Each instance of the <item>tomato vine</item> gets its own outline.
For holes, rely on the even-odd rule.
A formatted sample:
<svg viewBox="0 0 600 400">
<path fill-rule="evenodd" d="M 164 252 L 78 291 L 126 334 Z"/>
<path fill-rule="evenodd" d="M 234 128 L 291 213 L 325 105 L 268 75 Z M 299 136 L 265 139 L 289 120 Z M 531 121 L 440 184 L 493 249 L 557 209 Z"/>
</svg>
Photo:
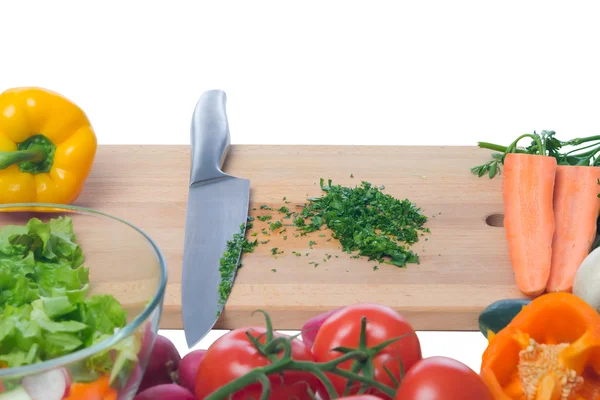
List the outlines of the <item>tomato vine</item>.
<svg viewBox="0 0 600 400">
<path fill-rule="evenodd" d="M 252 336 L 249 330 L 245 332 L 248 339 L 259 353 L 270 360 L 271 364 L 261 367 L 257 367 L 236 379 L 227 383 L 206 396 L 204 400 L 223 400 L 231 398 L 235 393 L 242 390 L 248 386 L 258 383 L 262 386 L 261 400 L 267 400 L 271 392 L 271 383 L 268 376 L 286 371 L 295 371 L 309 373 L 315 376 L 322 384 L 330 399 L 340 398 L 326 373 L 339 376 L 348 380 L 348 387 L 354 382 L 361 382 L 361 389 L 359 393 L 363 393 L 370 388 L 376 389 L 393 399 L 401 381 L 393 380 L 397 387 L 391 387 L 375 380 L 372 373 L 373 369 L 372 362 L 373 358 L 387 347 L 412 333 L 406 334 L 390 339 L 372 347 L 367 346 L 366 336 L 368 320 L 364 315 L 361 319 L 361 330 L 358 348 L 339 347 L 330 350 L 342 353 L 341 357 L 325 362 L 298 361 L 292 358 L 292 341 L 296 339 L 298 335 L 294 336 L 275 337 L 271 320 L 267 312 L 260 310 L 256 310 L 264 315 L 266 332 L 258 337 Z M 345 370 L 337 367 L 341 364 L 353 359 L 354 363 L 352 370 Z M 311 397 L 316 400 L 316 395 L 311 389 L 307 388 Z M 264 343 L 259 342 L 264 335 Z"/>
</svg>

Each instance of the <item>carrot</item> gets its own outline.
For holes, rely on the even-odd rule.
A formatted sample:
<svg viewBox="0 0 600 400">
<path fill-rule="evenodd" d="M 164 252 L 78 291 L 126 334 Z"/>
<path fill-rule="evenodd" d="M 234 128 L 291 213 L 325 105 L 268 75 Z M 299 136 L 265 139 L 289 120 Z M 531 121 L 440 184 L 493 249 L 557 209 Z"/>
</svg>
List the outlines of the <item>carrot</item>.
<svg viewBox="0 0 600 400">
<path fill-rule="evenodd" d="M 553 157 L 519 153 L 510 153 L 505 155 L 504 164 L 503 197 L 505 214 L 504 223 L 509 250 L 509 255 L 517 286 L 522 293 L 528 296 L 534 297 L 543 293 L 549 278 L 551 269 L 552 242 L 555 228 L 553 208 L 553 198 L 557 160 Z"/>
<path fill-rule="evenodd" d="M 110 387 L 109 379 L 109 375 L 104 375 L 94 382 L 86 383 L 73 383 L 70 388 L 69 392 L 69 396 L 64 399 L 66 400 L 117 400 L 117 393 L 114 389 Z"/>
<path fill-rule="evenodd" d="M 561 166 L 557 167 L 555 183 L 554 200 L 555 231 L 553 236 L 551 270 L 549 280 L 545 289 L 549 292 L 562 291 L 571 292 L 577 270 L 590 251 L 596 235 L 596 223 L 600 210 L 600 198 L 598 198 L 598 183 L 600 179 L 600 168 L 589 166 Z"/>
</svg>

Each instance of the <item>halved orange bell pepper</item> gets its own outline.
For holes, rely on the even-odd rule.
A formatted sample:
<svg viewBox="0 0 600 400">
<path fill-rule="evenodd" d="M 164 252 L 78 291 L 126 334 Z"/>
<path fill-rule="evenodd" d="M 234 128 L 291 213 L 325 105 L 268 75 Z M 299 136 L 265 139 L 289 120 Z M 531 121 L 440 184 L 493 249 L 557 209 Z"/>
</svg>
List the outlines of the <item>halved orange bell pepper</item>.
<svg viewBox="0 0 600 400">
<path fill-rule="evenodd" d="M 490 335 L 488 346 L 482 357 L 481 376 L 496 400 L 600 400 L 600 316 L 595 309 L 573 294 L 566 292 L 555 292 L 542 295 L 524 307 L 522 311 L 514 317 L 510 324 L 495 335 Z"/>
<path fill-rule="evenodd" d="M 59 94 L 42 88 L 13 88 L 0 93 L 0 203 L 21 203 L 25 202 L 69 204 L 77 199 L 91 170 L 97 149 L 97 138 L 86 115 L 78 106 Z"/>
<path fill-rule="evenodd" d="M 117 400 L 118 393 L 114 389 L 110 387 L 109 380 L 109 376 L 106 375 L 93 382 L 89 383 L 73 383 L 70 388 L 68 397 L 64 400 Z"/>
</svg>

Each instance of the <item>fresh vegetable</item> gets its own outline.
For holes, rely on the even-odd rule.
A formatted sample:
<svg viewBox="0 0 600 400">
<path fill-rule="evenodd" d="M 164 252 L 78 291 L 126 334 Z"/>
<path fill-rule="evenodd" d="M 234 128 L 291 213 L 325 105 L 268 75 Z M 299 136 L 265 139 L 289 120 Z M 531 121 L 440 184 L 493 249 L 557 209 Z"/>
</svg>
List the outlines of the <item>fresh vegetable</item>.
<svg viewBox="0 0 600 400">
<path fill-rule="evenodd" d="M 134 397 L 134 400 L 196 400 L 194 394 L 187 389 L 174 383 L 169 384 L 162 384 L 148 388 Z"/>
<path fill-rule="evenodd" d="M 242 224 L 240 227 L 240 232 L 236 233 L 232 239 L 227 242 L 226 249 L 220 260 L 220 268 L 221 280 L 218 288 L 218 292 L 220 297 L 219 304 L 225 304 L 230 293 L 233 285 L 235 275 L 239 267 L 241 267 L 240 258 L 242 253 L 253 252 L 258 243 L 257 240 L 250 242 L 245 239 L 246 224 Z M 217 311 L 217 317 L 220 317 L 220 311 Z"/>
<path fill-rule="evenodd" d="M 485 308 L 478 318 L 479 328 L 482 334 L 486 337 L 488 337 L 488 332 L 490 331 L 495 334 L 506 327 L 518 313 L 522 310 L 525 305 L 529 304 L 532 301 L 528 299 L 503 299 L 492 303 Z"/>
<path fill-rule="evenodd" d="M 42 88 L 11 88 L 0 94 L 0 190 L 2 203 L 38 202 L 68 204 L 76 200 L 80 194 L 93 164 L 97 148 L 97 138 L 86 115 L 78 106 L 59 94 Z"/>
<path fill-rule="evenodd" d="M 161 335 L 157 335 L 155 340 L 143 378 L 137 392 L 142 392 L 148 388 L 156 385 L 173 383 L 177 380 L 175 375 L 181 360 L 181 356 L 171 340 Z"/>
<path fill-rule="evenodd" d="M 73 383 L 68 394 L 70 395 L 63 400 L 117 400 L 117 391 L 110 387 L 109 378 L 107 374 L 94 381 L 89 383 Z"/>
<path fill-rule="evenodd" d="M 594 308 L 600 313 L 600 248 L 596 248 L 583 260 L 576 273 L 573 288 L 573 294 L 582 299 Z"/>
<path fill-rule="evenodd" d="M 294 398 L 298 400 L 311 399 L 310 394 L 317 391 L 319 384 L 316 377 L 307 372 L 297 371 L 284 371 L 280 374 L 275 371 L 269 374 L 268 367 L 273 365 L 276 360 L 283 355 L 282 340 L 287 336 L 273 331 L 268 321 L 267 327 L 244 328 L 233 330 L 218 339 L 208 349 L 198 370 L 195 387 L 196 398 L 203 399 L 212 393 L 215 398 L 228 398 L 229 394 L 235 400 L 260 398 L 264 381 L 267 380 L 270 387 L 270 399 L 283 399 Z M 287 349 L 292 360 L 301 361 L 314 361 L 313 356 L 309 348 L 301 341 L 297 339 L 292 339 Z M 265 372 L 252 379 L 238 380 L 254 368 L 263 368 Z M 233 382 L 237 383 L 236 387 L 224 386 Z M 223 397 L 222 392 L 228 394 Z"/>
<path fill-rule="evenodd" d="M 600 398 L 600 315 L 583 300 L 568 292 L 553 292 L 537 297 L 518 314 L 507 327 L 489 337 L 489 343 L 482 357 L 481 376 L 496 400 L 506 399 L 567 400 L 583 399 L 592 400 Z"/>
<path fill-rule="evenodd" d="M 318 198 L 308 198 L 309 202 L 294 219 L 294 223 L 299 231 L 306 233 L 317 231 L 326 226 L 333 232 L 332 237 L 340 241 L 344 252 L 359 251 L 358 255 L 368 257 L 369 260 L 376 260 L 401 267 L 409 263 L 419 263 L 419 256 L 405 246 L 418 242 L 420 233 L 429 232 L 429 228 L 424 227 L 427 219 L 413 203 L 406 199 L 402 201 L 382 192 L 384 186 L 378 187 L 363 181 L 360 187 L 350 188 L 339 185 L 333 186 L 330 179 L 327 185 L 322 178 L 319 185 L 326 194 Z M 405 245 L 397 243 L 402 241 Z"/>
<path fill-rule="evenodd" d="M 401 363 L 402 356 L 394 352 L 392 356 L 387 355 L 390 345 L 396 352 L 400 349 L 393 344 L 412 334 L 402 335 L 379 343 L 372 347 L 365 346 L 367 335 L 376 344 L 378 331 L 382 330 L 382 325 L 374 320 L 375 330 L 368 328 L 367 319 L 359 314 L 355 315 L 361 328 L 358 336 L 362 338 L 357 349 L 336 346 L 332 351 L 345 353 L 326 362 L 316 362 L 309 348 L 299 339 L 274 332 L 269 315 L 261 311 L 265 315 L 266 327 L 243 328 L 232 331 L 223 336 L 211 345 L 200 365 L 197 376 L 195 392 L 197 399 L 209 400 L 242 399 L 284 399 L 288 398 L 303 399 L 312 399 L 319 393 L 322 399 L 340 398 L 330 377 L 336 376 L 362 383 L 366 394 L 376 389 L 390 399 L 394 397 L 397 385 L 389 386 L 377 381 L 370 372 L 374 370 L 373 365 L 387 364 L 393 369 L 391 361 L 397 364 Z M 353 368 L 349 370 L 341 365 L 353 361 L 366 368 Z M 389 319 L 394 323 L 400 322 L 392 315 Z M 379 377 L 380 373 L 376 370 L 375 374 Z M 378 358 L 379 353 L 386 353 Z"/>
<path fill-rule="evenodd" d="M 0 393 L 0 400 L 33 400 L 22 386 L 19 386 L 7 392 Z"/>
<path fill-rule="evenodd" d="M 306 321 L 301 330 L 301 336 L 304 343 L 310 348 L 312 348 L 314 341 L 319 330 L 322 325 L 328 317 L 342 308 L 337 308 L 324 313 L 318 315 L 311 318 Z"/>
<path fill-rule="evenodd" d="M 509 255 L 517 286 L 522 293 L 528 296 L 537 296 L 544 292 L 550 274 L 552 251 L 552 243 L 555 227 L 553 205 L 553 196 L 556 168 L 556 159 L 551 157 L 536 155 L 511 153 L 506 155 L 504 163 L 503 196 L 505 216 L 504 223 L 509 250 Z"/>
<path fill-rule="evenodd" d="M 403 374 L 422 358 L 420 342 L 413 328 L 402 316 L 392 309 L 386 306 L 374 304 L 354 304 L 337 311 L 327 318 L 319 330 L 315 339 L 313 347 L 313 352 L 316 362 L 328 362 L 338 359 L 354 349 L 364 352 L 366 357 L 360 363 L 349 360 L 345 361 L 339 365 L 338 369 L 359 373 L 389 387 L 396 388 L 402 378 Z M 338 374 L 328 373 L 328 377 L 331 381 L 338 395 L 357 394 L 361 386 L 361 382 L 351 381 Z M 377 395 L 385 399 L 393 397 L 372 387 L 367 389 L 364 393 Z M 321 395 L 326 399 L 326 392 Z"/>
<path fill-rule="evenodd" d="M 201 363 L 206 353 L 206 350 L 200 349 L 189 352 L 183 357 L 179 365 L 177 373 L 178 377 L 177 381 L 179 385 L 189 390 L 193 393 L 195 392 L 196 378 Z"/>
<path fill-rule="evenodd" d="M 552 254 L 551 271 L 546 288 L 547 292 L 560 291 L 566 291 L 571 292 L 576 273 L 580 265 L 589 253 L 596 236 L 596 223 L 600 210 L 600 199 L 598 195 L 600 176 L 600 167 L 580 166 L 557 166 L 553 203 L 555 220 L 555 227 L 552 245 Z"/>
<path fill-rule="evenodd" d="M 70 384 L 68 372 L 63 369 L 55 369 L 36 375 L 25 376 L 21 383 L 23 387 L 28 393 L 32 400 L 61 400 L 69 394 L 69 390 Z"/>
<path fill-rule="evenodd" d="M 582 138 L 576 138 L 565 141 L 555 138 L 556 132 L 543 130 L 540 134 L 535 133 L 522 135 L 508 146 L 501 145 L 485 142 L 477 142 L 480 148 L 492 150 L 497 152 L 492 154 L 492 160 L 481 165 L 471 168 L 471 172 L 479 177 L 486 176 L 492 178 L 501 173 L 501 166 L 505 161 L 506 154 L 513 153 L 537 155 L 543 155 L 555 158 L 558 165 L 587 166 L 600 166 L 600 135 L 596 135 Z M 516 145 L 521 139 L 527 137 L 531 138 L 531 144 L 525 148 L 520 148 Z"/>
<path fill-rule="evenodd" d="M 396 393 L 395 400 L 464 400 L 468 399 L 479 400 L 492 400 L 493 398 L 489 390 L 479 375 L 466 365 L 454 359 L 440 356 L 436 356 L 423 359 L 417 363 L 409 370 Z"/>
<path fill-rule="evenodd" d="M 87 297 L 89 286 L 89 270 L 83 265 L 84 257 L 73 230 L 72 220 L 67 217 L 60 217 L 44 222 L 36 218 L 30 219 L 26 225 L 6 225 L 0 231 L 0 313 L 0 360 L 6 363 L 7 367 L 17 367 L 59 357 L 93 345 L 114 334 L 115 330 L 124 327 L 127 322 L 126 312 L 112 295 L 99 294 Z M 114 356 L 107 351 L 89 359 L 88 366 L 97 371 L 107 372 L 113 365 Z M 25 337 L 21 332 L 28 332 Z"/>
</svg>

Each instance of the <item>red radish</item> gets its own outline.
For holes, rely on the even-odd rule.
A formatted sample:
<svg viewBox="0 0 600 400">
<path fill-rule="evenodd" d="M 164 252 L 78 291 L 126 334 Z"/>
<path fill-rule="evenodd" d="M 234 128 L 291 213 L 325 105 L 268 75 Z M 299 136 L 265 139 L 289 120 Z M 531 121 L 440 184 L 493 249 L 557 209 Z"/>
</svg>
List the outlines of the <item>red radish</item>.
<svg viewBox="0 0 600 400">
<path fill-rule="evenodd" d="M 320 328 L 328 317 L 337 311 L 343 308 L 342 307 L 318 315 L 311 318 L 307 320 L 301 330 L 301 335 L 302 339 L 306 344 L 309 348 L 312 348 L 315 338 Z"/>
<path fill-rule="evenodd" d="M 68 373 L 63 369 L 54 369 L 37 375 L 25 376 L 22 381 L 22 385 L 29 395 L 32 400 L 60 400 L 67 396 L 70 386 Z"/>
<path fill-rule="evenodd" d="M 195 350 L 185 355 L 182 359 L 179 365 L 178 372 L 178 384 L 186 388 L 194 393 L 195 391 L 196 378 L 197 372 L 201 362 L 204 357 L 206 350 Z"/>
<path fill-rule="evenodd" d="M 165 384 L 173 383 L 175 381 L 173 374 L 177 371 L 181 358 L 180 354 L 174 344 L 167 338 L 161 335 L 157 335 L 149 360 L 148 364 L 138 390 L 139 393 L 150 387 Z"/>
<path fill-rule="evenodd" d="M 138 394 L 134 398 L 134 400 L 154 400 L 158 399 L 163 400 L 196 400 L 195 394 L 190 393 L 188 389 L 173 383 L 169 384 L 163 384 L 151 387 Z"/>
</svg>

